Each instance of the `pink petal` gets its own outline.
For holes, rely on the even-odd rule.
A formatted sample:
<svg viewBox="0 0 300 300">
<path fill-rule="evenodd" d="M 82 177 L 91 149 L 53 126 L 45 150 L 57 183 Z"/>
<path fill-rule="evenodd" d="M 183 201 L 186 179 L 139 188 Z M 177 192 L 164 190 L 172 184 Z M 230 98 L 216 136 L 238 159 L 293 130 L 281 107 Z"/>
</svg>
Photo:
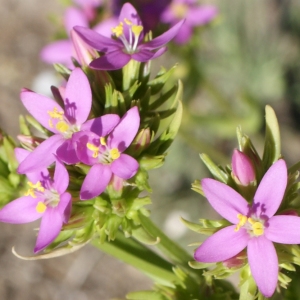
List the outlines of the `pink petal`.
<svg viewBox="0 0 300 300">
<path fill-rule="evenodd" d="M 23 196 L 9 203 L 3 207 L 0 211 L 0 220 L 1 222 L 17 224 L 21 224 L 25 223 L 32 222 L 40 218 L 43 214 L 37 212 L 36 207 L 39 201 L 43 201 L 43 199 L 38 198 L 34 198 L 30 196 Z"/>
<path fill-rule="evenodd" d="M 196 261 L 209 263 L 214 262 L 220 262 L 228 259 L 233 257 L 240 252 L 246 247 L 249 240 L 249 235 L 243 227 L 239 231 L 235 231 L 236 226 L 232 225 L 221 229 L 211 236 L 205 240 L 195 252 L 194 257 Z"/>
<path fill-rule="evenodd" d="M 265 230 L 265 236 L 270 240 L 277 243 L 286 244 L 300 244 L 300 217 L 287 215 L 277 215 L 279 216 L 274 216 L 268 220 L 268 226 Z"/>
<path fill-rule="evenodd" d="M 123 52 L 122 48 L 109 52 L 108 52 L 99 58 L 98 58 L 94 60 L 90 63 L 90 67 L 93 69 L 102 70 L 115 70 L 123 68 L 130 60 L 132 56 L 128 54 Z"/>
<path fill-rule="evenodd" d="M 205 196 L 211 205 L 221 216 L 229 221 L 234 224 L 238 224 L 239 220 L 236 215 L 241 214 L 247 216 L 249 211 L 249 205 L 245 199 L 238 193 L 230 187 L 225 184 L 213 179 L 206 178 L 201 181 L 201 183 Z"/>
<path fill-rule="evenodd" d="M 182 26 L 177 34 L 174 39 L 176 43 L 181 44 L 187 43 L 191 37 L 193 32 L 193 29 L 186 21 Z"/>
<path fill-rule="evenodd" d="M 127 2 L 123 5 L 121 10 L 120 13 L 119 18 L 119 22 L 124 22 L 125 17 L 126 18 L 128 19 L 136 25 L 142 25 L 140 18 L 136 10 L 131 4 Z"/>
<path fill-rule="evenodd" d="M 278 209 L 280 205 L 284 195 L 287 184 L 287 169 L 286 164 L 284 160 L 280 159 L 271 166 L 265 174 L 260 183 L 255 194 L 253 207 L 257 209 L 255 212 L 257 216 L 263 215 L 269 218 L 273 216 Z"/>
<path fill-rule="evenodd" d="M 56 208 L 50 208 L 48 207 L 45 212 L 42 218 L 38 235 L 36 243 L 34 250 L 34 254 L 42 250 L 48 246 L 51 242 L 53 242 L 60 232 L 63 224 L 63 217 L 60 213 Z"/>
<path fill-rule="evenodd" d="M 76 153 L 75 146 L 74 147 L 73 136 L 71 139 L 65 140 L 61 146 L 57 149 L 56 153 L 59 159 L 63 161 L 64 163 L 69 164 L 75 164 L 79 162 L 79 159 Z"/>
<path fill-rule="evenodd" d="M 107 114 L 100 117 L 90 120 L 86 122 L 81 126 L 81 130 L 86 131 L 84 130 L 88 130 L 91 131 L 95 133 L 100 137 L 104 137 L 110 133 L 119 122 L 120 121 L 120 117 L 116 114 Z"/>
<path fill-rule="evenodd" d="M 80 199 L 82 200 L 86 200 L 91 199 L 101 194 L 106 188 L 111 178 L 112 174 L 111 170 L 109 166 L 105 166 L 101 164 L 97 164 L 93 166 L 92 166 L 83 183 L 81 188 L 80 195 Z"/>
<path fill-rule="evenodd" d="M 61 194 L 65 192 L 68 186 L 69 182 L 69 175 L 67 170 L 63 163 L 60 160 L 56 159 L 55 170 L 53 179 L 53 186 L 59 194 Z"/>
<path fill-rule="evenodd" d="M 70 122 L 74 124 L 75 123 L 80 125 L 86 121 L 89 115 L 91 109 L 92 101 L 92 97 L 91 88 L 88 80 L 84 72 L 79 68 L 75 68 L 72 72 L 67 83 L 65 93 L 65 113 Z"/>
<path fill-rule="evenodd" d="M 72 203 L 72 199 L 71 194 L 67 193 L 64 193 L 60 195 L 60 199 L 57 209 L 59 212 L 62 217 L 63 215 L 63 222 L 66 223 L 67 223 L 70 217 L 71 213 Z"/>
<path fill-rule="evenodd" d="M 261 293 L 266 297 L 271 297 L 275 291 L 277 285 L 278 275 L 278 260 L 275 248 L 272 242 L 263 236 L 255 237 L 250 239 L 247 249 L 248 259 L 252 275 Z"/>
<path fill-rule="evenodd" d="M 182 20 L 176 24 L 167 31 L 161 35 L 148 42 L 144 44 L 139 47 L 141 49 L 143 48 L 151 50 L 151 49 L 155 49 L 165 45 L 166 44 L 172 39 L 175 37 L 185 20 Z"/>
<path fill-rule="evenodd" d="M 123 47 L 123 43 L 121 41 L 110 38 L 97 33 L 97 32 L 88 28 L 83 27 L 79 26 L 75 26 L 74 29 L 78 34 L 88 45 L 97 50 L 101 52 L 105 52 L 112 51 L 119 49 Z"/>
<path fill-rule="evenodd" d="M 43 48 L 40 54 L 41 60 L 49 64 L 59 63 L 64 64 L 68 67 L 73 67 L 73 64 L 71 59 L 72 51 L 72 45 L 71 41 L 67 40 L 60 40 L 49 44 Z"/>
<path fill-rule="evenodd" d="M 114 18 L 116 17 L 111 17 L 111 18 L 104 20 L 103 20 L 98 24 L 94 27 L 93 26 L 93 30 L 102 35 L 103 36 L 105 36 L 111 38 L 112 34 L 112 28 L 116 27 L 119 24 L 118 19 Z"/>
<path fill-rule="evenodd" d="M 190 9 L 186 17 L 186 20 L 190 25 L 195 26 L 205 25 L 206 24 L 216 17 L 218 10 L 216 6 L 212 5 L 201 5 L 201 6 Z"/>
<path fill-rule="evenodd" d="M 28 155 L 24 161 L 20 164 L 17 171 L 21 174 L 40 171 L 42 169 L 47 167 L 52 164 L 55 160 L 55 154 L 58 147 L 62 144 L 64 140 L 61 135 L 53 135 L 40 144 L 35 150 Z"/>
<path fill-rule="evenodd" d="M 155 53 L 147 49 L 140 49 L 142 50 L 136 53 L 132 54 L 132 59 L 133 59 L 140 62 L 146 62 L 152 59 Z"/>
<path fill-rule="evenodd" d="M 51 119 L 49 113 L 47 112 L 53 111 L 55 107 L 58 111 L 64 111 L 55 101 L 49 98 L 36 93 L 25 89 L 20 94 L 21 100 L 23 104 L 31 115 L 40 123 L 46 128 L 50 131 L 55 133 L 59 133 L 55 128 L 49 126 L 49 120 Z"/>
<path fill-rule="evenodd" d="M 126 154 L 121 154 L 119 158 L 112 162 L 111 167 L 112 172 L 116 175 L 123 179 L 128 179 L 134 176 L 138 170 L 139 166 L 138 162 L 132 157 Z"/>
<path fill-rule="evenodd" d="M 89 27 L 88 21 L 86 17 L 82 11 L 76 8 L 72 7 L 71 7 L 67 9 L 66 9 L 64 17 L 64 23 L 66 30 L 67 34 L 69 35 L 74 26 L 78 26 Z"/>
<path fill-rule="evenodd" d="M 129 147 L 129 146 L 133 140 L 136 135 L 139 128 L 140 123 L 140 119 L 138 107 L 136 105 L 129 110 L 128 110 L 122 118 L 119 123 L 115 128 L 109 135 L 107 139 L 107 143 L 110 149 L 114 148 L 118 148 L 119 151 L 122 152 Z"/>
</svg>

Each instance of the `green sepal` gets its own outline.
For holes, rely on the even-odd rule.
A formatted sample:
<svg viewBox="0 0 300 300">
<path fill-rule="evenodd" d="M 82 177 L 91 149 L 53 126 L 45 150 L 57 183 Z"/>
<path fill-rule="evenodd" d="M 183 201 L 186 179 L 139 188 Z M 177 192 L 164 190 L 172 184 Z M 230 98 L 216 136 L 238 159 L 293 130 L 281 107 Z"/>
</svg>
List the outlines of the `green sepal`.
<svg viewBox="0 0 300 300">
<path fill-rule="evenodd" d="M 56 63 L 53 65 L 56 72 L 57 72 L 67 81 L 68 81 L 69 77 L 71 73 L 71 70 L 66 67 L 65 66 L 61 64 Z"/>
<path fill-rule="evenodd" d="M 168 300 L 167 298 L 160 293 L 159 292 L 151 291 L 139 291 L 137 292 L 133 292 L 129 293 L 126 295 L 126 299 L 131 300 Z"/>
<path fill-rule="evenodd" d="M 203 196 L 205 196 L 201 185 L 201 181 L 200 180 L 196 180 L 192 183 L 192 187 L 191 189 L 196 192 L 202 195 Z"/>
<path fill-rule="evenodd" d="M 240 275 L 240 300 L 255 300 L 257 296 L 257 287 L 255 282 L 253 278 L 248 264 L 241 270 Z"/>
<path fill-rule="evenodd" d="M 203 153 L 204 154 L 200 154 L 200 157 L 203 162 L 209 170 L 214 177 L 217 180 L 226 184 L 228 183 L 229 178 L 228 174 L 227 174 L 210 159 L 209 156 Z"/>
<path fill-rule="evenodd" d="M 167 81 L 173 73 L 177 65 L 176 65 L 171 68 L 171 69 L 167 71 L 165 68 L 161 67 L 160 71 L 159 72 L 154 79 L 148 82 L 148 86 L 151 87 L 151 94 L 154 95 L 161 91 Z"/>
<path fill-rule="evenodd" d="M 6 136 L 3 137 L 3 147 L 5 152 L 6 160 L 7 165 L 10 172 L 15 172 L 19 164 L 15 156 L 14 151 L 15 147 L 16 147 L 15 143 L 11 137 L 6 135 Z"/>
<path fill-rule="evenodd" d="M 34 128 L 45 135 L 49 135 L 49 131 L 40 124 L 36 119 L 29 115 L 26 115 L 25 117 L 27 122 Z"/>
<path fill-rule="evenodd" d="M 211 235 L 216 232 L 222 228 L 223 228 L 230 225 L 230 224 L 227 220 L 223 219 L 219 220 L 214 220 L 200 219 L 199 222 L 200 224 L 195 223 L 191 222 L 188 221 L 183 218 L 181 218 L 181 220 L 189 229 L 198 233 L 204 234 L 207 235 Z"/>
<path fill-rule="evenodd" d="M 31 135 L 31 133 L 25 118 L 22 114 L 21 116 L 20 114 L 19 119 L 20 133 L 23 135 L 29 135 L 27 136 Z"/>
<path fill-rule="evenodd" d="M 196 261 L 191 261 L 188 263 L 191 268 L 196 269 L 205 269 L 215 264 L 213 263 L 203 263 Z"/>
<path fill-rule="evenodd" d="M 263 157 L 263 166 L 265 171 L 268 170 L 271 165 L 279 159 L 281 158 L 281 144 L 279 127 L 277 118 L 273 109 L 268 105 L 265 108 L 266 127 L 265 140 L 264 150 Z"/>
<path fill-rule="evenodd" d="M 166 154 L 162 154 L 162 155 L 153 156 L 147 155 L 143 155 L 141 159 L 139 161 L 140 167 L 145 170 L 149 170 L 161 167 L 164 163 Z"/>
<path fill-rule="evenodd" d="M 135 239 L 144 244 L 149 245 L 156 245 L 160 241 L 158 237 L 155 237 L 149 234 L 143 227 L 139 226 L 136 228 L 132 229 L 132 235 Z"/>
</svg>

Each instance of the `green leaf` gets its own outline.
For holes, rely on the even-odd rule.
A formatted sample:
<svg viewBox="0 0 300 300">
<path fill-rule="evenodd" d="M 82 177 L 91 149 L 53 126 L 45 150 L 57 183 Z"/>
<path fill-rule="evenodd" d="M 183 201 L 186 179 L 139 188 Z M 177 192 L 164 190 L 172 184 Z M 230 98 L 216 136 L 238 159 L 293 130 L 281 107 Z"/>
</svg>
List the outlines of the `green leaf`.
<svg viewBox="0 0 300 300">
<path fill-rule="evenodd" d="M 279 127 L 277 118 L 274 111 L 271 107 L 272 106 L 267 105 L 265 109 L 266 116 L 266 126 L 265 141 L 263 157 L 263 165 L 265 170 L 266 170 L 275 162 L 279 159 L 281 158 L 281 144 Z"/>
<path fill-rule="evenodd" d="M 167 298 L 161 294 L 157 292 L 153 291 L 140 291 L 136 292 L 132 292 L 126 295 L 126 299 L 131 300 L 166 300 Z"/>
</svg>

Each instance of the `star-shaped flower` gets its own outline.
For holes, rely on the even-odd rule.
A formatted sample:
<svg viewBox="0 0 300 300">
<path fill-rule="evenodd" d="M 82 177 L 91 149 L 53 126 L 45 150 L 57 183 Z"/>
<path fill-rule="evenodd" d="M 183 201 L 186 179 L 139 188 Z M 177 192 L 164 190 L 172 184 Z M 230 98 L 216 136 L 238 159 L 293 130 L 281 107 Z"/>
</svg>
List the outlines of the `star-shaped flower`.
<svg viewBox="0 0 300 300">
<path fill-rule="evenodd" d="M 134 158 L 124 153 L 123 153 L 130 145 L 137 133 L 140 123 L 138 108 L 135 106 L 126 112 L 116 127 L 107 135 L 102 131 L 100 127 L 96 126 L 91 130 L 94 132 L 82 132 L 75 134 L 74 138 L 77 140 L 77 154 L 81 162 L 92 166 L 83 182 L 80 193 L 80 196 L 83 201 L 97 196 L 103 192 L 109 183 L 113 174 L 125 180 L 134 176 L 138 170 L 139 164 Z"/>
<path fill-rule="evenodd" d="M 278 257 L 273 242 L 284 244 L 300 244 L 300 218 L 296 216 L 286 215 L 278 215 L 274 216 L 280 205 L 284 195 L 287 184 L 287 168 L 284 160 L 280 159 L 271 166 L 262 179 L 255 193 L 252 206 L 239 194 L 230 187 L 216 180 L 207 178 L 202 180 L 201 184 L 205 195 L 212 206 L 221 216 L 233 224 L 220 230 L 208 238 L 196 251 L 194 255 L 196 261 L 208 263 L 213 262 L 221 262 L 233 257 L 247 247 L 247 255 L 252 275 L 261 293 L 266 297 L 270 297 L 274 292 L 276 288 L 278 277 Z"/>
<path fill-rule="evenodd" d="M 113 28 L 112 29 L 113 37 L 109 38 L 98 33 L 88 28 L 77 26 L 73 28 L 83 40 L 90 46 L 100 52 L 105 54 L 89 63 L 91 68 L 103 70 L 113 70 L 120 69 L 126 65 L 131 59 L 141 62 L 146 62 L 162 55 L 166 50 L 165 44 L 175 37 L 180 28 L 184 22 L 184 20 L 179 22 L 166 32 L 159 36 L 148 42 L 143 43 L 144 33 L 144 29 L 142 23 L 138 14 L 134 7 L 129 3 L 125 3 L 122 8 L 119 18 L 119 25 Z"/>
<path fill-rule="evenodd" d="M 31 172 L 26 174 L 28 180 L 28 189 L 25 195 L 5 205 L 0 211 L 0 221 L 3 222 L 17 224 L 21 224 L 31 222 L 41 218 L 41 223 L 34 251 L 36 253 L 47 247 L 58 235 L 62 229 L 63 223 L 67 223 L 69 219 L 72 205 L 71 196 L 66 190 L 69 183 L 69 178 L 67 170 L 59 160 L 56 160 L 56 164 L 53 179 L 51 178 L 47 169 L 44 169 L 38 172 Z M 30 152 L 20 148 L 16 148 L 15 152 L 17 160 L 20 162 L 26 158 Z"/>
<path fill-rule="evenodd" d="M 57 155 L 59 159 L 68 164 L 74 164 L 79 162 L 75 149 L 72 136 L 76 132 L 84 130 L 89 130 L 94 123 L 94 120 L 87 121 L 91 108 L 92 102 L 92 95 L 89 82 L 85 74 L 80 68 L 76 68 L 71 74 L 68 81 L 65 89 L 60 89 L 60 95 L 65 107 L 63 108 L 55 101 L 47 97 L 40 95 L 28 90 L 21 91 L 21 99 L 24 105 L 34 118 L 39 121 L 42 125 L 54 134 L 43 142 L 18 166 L 18 173 L 26 173 L 47 167 L 56 160 L 53 154 Z M 112 130 L 119 121 L 119 116 L 115 114 L 108 114 L 98 118 L 97 123 L 107 135 Z"/>
</svg>

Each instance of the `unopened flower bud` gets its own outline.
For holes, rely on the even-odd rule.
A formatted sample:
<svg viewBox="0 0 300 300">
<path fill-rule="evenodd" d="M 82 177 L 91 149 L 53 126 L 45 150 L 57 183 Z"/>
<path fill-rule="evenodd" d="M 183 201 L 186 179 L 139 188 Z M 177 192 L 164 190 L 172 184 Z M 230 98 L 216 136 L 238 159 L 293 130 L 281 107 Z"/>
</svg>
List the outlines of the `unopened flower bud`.
<svg viewBox="0 0 300 300">
<path fill-rule="evenodd" d="M 38 145 L 44 141 L 44 139 L 42 138 L 26 135 L 18 135 L 17 138 L 26 149 L 30 150 L 34 150 Z"/>
<path fill-rule="evenodd" d="M 255 172 L 254 168 L 251 161 L 247 155 L 246 155 L 242 152 L 236 149 L 235 149 L 233 153 L 232 160 L 232 173 L 233 177 L 237 183 L 242 184 L 240 185 L 246 186 L 248 185 L 256 179 Z"/>
<path fill-rule="evenodd" d="M 73 47 L 76 54 L 76 58 L 81 65 L 84 66 L 88 66 L 93 59 L 99 56 L 97 53 L 97 51 L 92 48 L 85 43 L 74 30 L 71 30 L 71 33 L 70 33 L 73 44 Z"/>
<path fill-rule="evenodd" d="M 130 150 L 131 151 L 136 155 L 138 155 L 144 150 L 148 147 L 151 141 L 151 132 L 149 128 L 144 128 L 146 129 L 141 129 L 137 134 L 137 135 L 131 145 Z"/>
<path fill-rule="evenodd" d="M 244 250 L 233 257 L 226 260 L 222 262 L 225 267 L 230 269 L 233 268 L 239 268 L 243 266 L 245 264 L 246 260 L 246 255 Z"/>
</svg>

